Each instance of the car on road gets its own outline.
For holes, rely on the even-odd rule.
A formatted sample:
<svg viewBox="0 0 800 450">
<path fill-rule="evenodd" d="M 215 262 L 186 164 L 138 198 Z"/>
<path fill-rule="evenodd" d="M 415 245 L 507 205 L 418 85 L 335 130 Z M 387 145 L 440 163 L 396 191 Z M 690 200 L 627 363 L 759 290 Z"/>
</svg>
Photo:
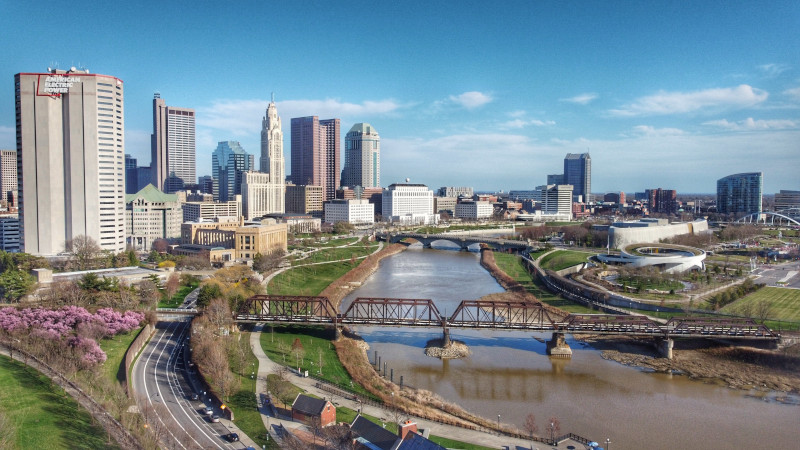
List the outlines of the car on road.
<svg viewBox="0 0 800 450">
<path fill-rule="evenodd" d="M 195 393 L 191 395 L 191 400 L 195 401 L 199 400 L 199 394 Z"/>
<path fill-rule="evenodd" d="M 209 421 L 213 423 L 217 423 L 220 422 L 220 418 L 218 415 L 214 415 L 210 417 L 209 416 Z"/>
<path fill-rule="evenodd" d="M 230 433 L 225 436 L 228 441 L 231 442 L 235 442 L 239 441 L 239 437 L 237 433 Z"/>
<path fill-rule="evenodd" d="M 214 410 L 210 407 L 205 407 L 201 409 L 201 413 L 205 415 L 209 416 L 213 415 Z"/>
</svg>

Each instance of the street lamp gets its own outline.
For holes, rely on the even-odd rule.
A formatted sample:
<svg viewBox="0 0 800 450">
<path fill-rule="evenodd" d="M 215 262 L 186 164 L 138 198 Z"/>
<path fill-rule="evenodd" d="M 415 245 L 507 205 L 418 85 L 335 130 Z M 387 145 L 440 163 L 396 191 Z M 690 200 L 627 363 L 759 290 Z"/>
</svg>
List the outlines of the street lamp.
<svg viewBox="0 0 800 450">
<path fill-rule="evenodd" d="M 608 450 L 610 447 L 610 442 L 611 444 L 610 438 L 608 438 L 605 440 L 606 446 L 606 450 Z"/>
<path fill-rule="evenodd" d="M 554 431 L 555 425 L 553 421 L 552 423 L 551 421 L 550 426 L 551 442 L 554 441 Z"/>
<path fill-rule="evenodd" d="M 498 432 L 500 429 L 500 422 L 501 416 L 499 413 L 497 416 Z"/>
</svg>

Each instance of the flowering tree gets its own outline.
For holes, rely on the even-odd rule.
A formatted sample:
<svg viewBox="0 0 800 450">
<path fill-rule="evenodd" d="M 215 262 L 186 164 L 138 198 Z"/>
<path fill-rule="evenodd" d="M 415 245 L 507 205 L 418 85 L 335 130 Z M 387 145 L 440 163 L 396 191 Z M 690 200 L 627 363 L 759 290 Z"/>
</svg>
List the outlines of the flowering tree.
<svg viewBox="0 0 800 450">
<path fill-rule="evenodd" d="M 31 308 L 20 309 L 9 307 L 0 309 L 0 330 L 8 335 L 19 334 L 26 331 L 32 339 L 59 342 L 79 355 L 81 364 L 84 368 L 105 362 L 106 356 L 97 343 L 96 339 L 128 332 L 138 327 L 144 318 L 144 314 L 135 311 L 117 312 L 110 308 L 102 308 L 93 314 L 79 306 L 65 306 L 57 309 Z"/>
</svg>

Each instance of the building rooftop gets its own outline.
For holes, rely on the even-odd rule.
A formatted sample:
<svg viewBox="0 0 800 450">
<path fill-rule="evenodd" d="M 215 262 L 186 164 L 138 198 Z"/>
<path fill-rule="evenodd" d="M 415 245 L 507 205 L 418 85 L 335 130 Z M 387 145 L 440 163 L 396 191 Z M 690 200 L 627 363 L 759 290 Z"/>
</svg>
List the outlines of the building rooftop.
<svg viewBox="0 0 800 450">
<path fill-rule="evenodd" d="M 125 198 L 125 202 L 128 203 L 132 202 L 141 197 L 150 202 L 158 203 L 159 202 L 163 203 L 172 202 L 178 202 L 178 198 L 177 194 L 166 194 L 151 184 L 149 184 L 134 194 L 126 194 Z"/>
</svg>

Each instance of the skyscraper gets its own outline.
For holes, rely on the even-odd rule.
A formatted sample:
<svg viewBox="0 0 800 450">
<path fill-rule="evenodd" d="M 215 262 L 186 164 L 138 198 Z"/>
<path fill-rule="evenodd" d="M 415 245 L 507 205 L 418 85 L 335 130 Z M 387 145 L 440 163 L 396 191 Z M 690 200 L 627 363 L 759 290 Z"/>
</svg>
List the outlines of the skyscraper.
<svg viewBox="0 0 800 450">
<path fill-rule="evenodd" d="M 0 150 L 0 192 L 1 200 L 9 200 L 9 197 L 15 198 L 17 195 L 18 186 L 17 171 L 17 152 L 14 150 Z"/>
<path fill-rule="evenodd" d="M 23 240 L 21 251 L 43 256 L 54 255 L 64 250 L 65 242 L 84 235 L 96 241 L 102 249 L 118 253 L 125 250 L 124 197 L 124 120 L 123 81 L 112 76 L 94 74 L 73 68 L 69 70 L 51 70 L 47 73 L 20 73 L 15 75 L 17 148 L 20 215 L 20 234 Z"/>
<path fill-rule="evenodd" d="M 340 119 L 319 120 L 317 116 L 311 116 L 291 119 L 291 181 L 296 185 L 315 185 L 323 187 L 323 200 L 333 199 L 340 182 Z"/>
<path fill-rule="evenodd" d="M 285 213 L 285 165 L 283 151 L 283 136 L 281 126 L 281 120 L 277 113 L 275 102 L 273 97 L 262 120 L 261 145 L 260 171 L 269 174 L 268 184 L 273 185 L 262 192 L 269 193 L 270 198 L 264 199 L 263 204 L 270 213 Z"/>
<path fill-rule="evenodd" d="M 237 141 L 223 141 L 218 143 L 218 146 L 212 154 L 212 167 L 213 177 L 219 181 L 219 202 L 226 202 L 234 199 L 234 196 L 242 193 L 241 189 L 243 178 L 243 173 L 251 170 L 254 165 L 254 156 L 247 153 Z"/>
<path fill-rule="evenodd" d="M 591 193 L 591 159 L 588 152 L 581 154 L 574 154 L 568 153 L 564 160 L 564 176 L 563 183 L 573 185 L 573 201 L 579 201 L 578 196 L 581 196 L 580 200 L 587 203 L 591 201 L 590 195 Z"/>
<path fill-rule="evenodd" d="M 762 172 L 755 172 L 751 173 L 743 173 L 731 175 L 722 178 L 717 181 L 717 212 L 727 214 L 734 214 L 741 213 L 748 214 L 762 211 L 762 196 L 763 176 Z"/>
<path fill-rule="evenodd" d="M 366 188 L 373 187 L 380 187 L 380 138 L 376 130 L 369 123 L 357 123 L 350 129 L 345 138 L 345 162 L 342 177 L 341 185 L 349 187 L 361 186 Z"/>
<path fill-rule="evenodd" d="M 166 106 L 164 100 L 160 98 L 160 93 L 155 93 L 153 101 L 153 132 L 151 136 L 151 166 L 154 186 L 167 193 L 173 192 L 181 183 L 174 180 L 166 187 L 164 182 L 172 175 L 182 180 L 183 184 L 196 184 L 196 173 L 195 115 L 194 109 Z"/>
</svg>

